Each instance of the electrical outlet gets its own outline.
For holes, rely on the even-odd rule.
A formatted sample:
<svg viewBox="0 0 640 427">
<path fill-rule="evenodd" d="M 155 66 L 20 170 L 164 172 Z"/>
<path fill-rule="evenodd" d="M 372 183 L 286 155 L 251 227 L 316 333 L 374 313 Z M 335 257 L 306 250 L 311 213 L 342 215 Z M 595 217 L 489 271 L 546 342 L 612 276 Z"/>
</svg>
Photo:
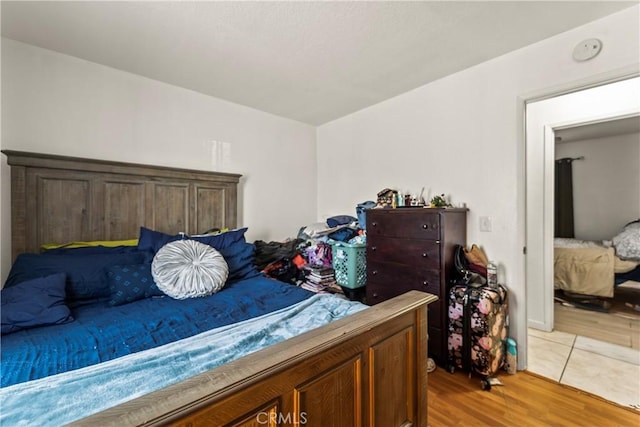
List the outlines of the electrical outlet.
<svg viewBox="0 0 640 427">
<path fill-rule="evenodd" d="M 481 216 L 479 219 L 479 227 L 480 231 L 485 232 L 491 232 L 492 228 L 492 225 L 491 218 L 486 216 Z"/>
</svg>

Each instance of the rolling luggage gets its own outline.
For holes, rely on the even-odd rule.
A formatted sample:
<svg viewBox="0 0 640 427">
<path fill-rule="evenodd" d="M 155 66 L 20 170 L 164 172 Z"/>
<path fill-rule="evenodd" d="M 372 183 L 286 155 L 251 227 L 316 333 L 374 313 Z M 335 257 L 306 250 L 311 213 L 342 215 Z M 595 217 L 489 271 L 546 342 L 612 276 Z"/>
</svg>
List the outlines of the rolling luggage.
<svg viewBox="0 0 640 427">
<path fill-rule="evenodd" d="M 505 363 L 505 342 L 507 338 L 508 316 L 508 297 L 506 289 L 500 285 L 494 289 L 486 286 L 457 284 L 451 287 L 449 294 L 448 351 L 448 369 L 452 373 L 458 368 L 480 375 L 482 379 L 481 385 L 484 390 L 491 390 L 490 380 Z"/>
</svg>

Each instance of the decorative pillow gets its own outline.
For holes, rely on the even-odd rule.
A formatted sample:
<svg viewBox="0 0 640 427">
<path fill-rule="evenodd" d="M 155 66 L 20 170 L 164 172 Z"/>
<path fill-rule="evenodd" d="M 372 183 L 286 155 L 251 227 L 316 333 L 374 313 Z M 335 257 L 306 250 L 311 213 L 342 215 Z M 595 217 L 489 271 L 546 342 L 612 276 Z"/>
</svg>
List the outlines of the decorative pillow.
<svg viewBox="0 0 640 427">
<path fill-rule="evenodd" d="M 4 287 L 10 287 L 22 282 L 39 277 L 43 277 L 62 272 L 66 274 L 66 293 L 68 301 L 106 297 L 110 295 L 109 286 L 106 279 L 105 268 L 114 265 L 123 265 L 140 264 L 151 259 L 150 253 L 135 250 L 135 252 L 125 253 L 82 254 L 70 253 L 53 255 L 47 254 L 20 254 L 15 260 Z"/>
<path fill-rule="evenodd" d="M 65 304 L 65 273 L 58 273 L 49 276 L 36 278 L 23 282 L 11 287 L 2 289 L 0 297 L 1 305 L 0 315 L 1 319 L 1 333 L 6 334 L 33 327 L 66 323 L 74 320 L 69 309 Z"/>
<path fill-rule="evenodd" d="M 184 234 L 171 235 L 141 227 L 138 245 L 138 250 L 151 250 L 154 254 L 165 245 L 171 242 L 187 239 L 194 240 L 208 245 L 218 250 L 222 249 L 232 244 L 240 241 L 245 242 L 245 234 L 247 228 L 238 229 L 216 234 L 191 236 Z"/>
<path fill-rule="evenodd" d="M 164 292 L 160 291 L 154 281 L 151 271 L 151 263 L 128 265 L 115 265 L 106 269 L 107 280 L 111 294 L 109 305 L 116 306 L 155 296 L 163 296 Z"/>
<path fill-rule="evenodd" d="M 157 252 L 152 263 L 152 275 L 159 289 L 172 298 L 179 299 L 207 296 L 217 292 L 224 286 L 229 272 L 227 264 L 222 254 L 210 246 L 196 241 L 187 239 L 168 243 Z"/>
<path fill-rule="evenodd" d="M 628 224 L 624 227 L 623 231 L 613 238 L 613 246 L 615 247 L 616 255 L 624 260 L 635 260 L 640 261 L 640 221 L 635 221 Z"/>
<path fill-rule="evenodd" d="M 238 242 L 220 250 L 228 266 L 229 274 L 227 281 L 228 283 L 232 283 L 241 280 L 257 276 L 261 274 L 258 270 L 255 264 L 255 245 L 245 242 Z"/>
</svg>

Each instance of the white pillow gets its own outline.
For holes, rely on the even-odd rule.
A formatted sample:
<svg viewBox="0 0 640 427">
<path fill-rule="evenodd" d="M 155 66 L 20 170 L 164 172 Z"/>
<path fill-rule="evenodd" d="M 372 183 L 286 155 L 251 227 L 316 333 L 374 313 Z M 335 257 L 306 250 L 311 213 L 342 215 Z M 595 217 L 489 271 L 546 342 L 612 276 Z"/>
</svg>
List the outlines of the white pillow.
<svg viewBox="0 0 640 427">
<path fill-rule="evenodd" d="M 628 224 L 624 227 L 623 231 L 613 238 L 613 243 L 618 257 L 624 260 L 633 260 L 640 261 L 640 221 L 635 221 Z"/>
<path fill-rule="evenodd" d="M 222 289 L 228 276 L 228 266 L 223 256 L 211 246 L 189 239 L 171 242 L 161 247 L 153 258 L 152 267 L 152 275 L 158 288 L 167 295 L 175 299 L 181 299 L 206 296 L 210 295 Z"/>
</svg>

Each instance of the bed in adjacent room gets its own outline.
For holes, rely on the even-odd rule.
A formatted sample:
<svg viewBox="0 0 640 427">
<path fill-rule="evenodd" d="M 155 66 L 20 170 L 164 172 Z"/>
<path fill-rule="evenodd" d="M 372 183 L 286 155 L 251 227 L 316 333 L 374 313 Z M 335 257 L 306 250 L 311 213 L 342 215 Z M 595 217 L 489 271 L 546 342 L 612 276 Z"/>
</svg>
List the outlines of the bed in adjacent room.
<svg viewBox="0 0 640 427">
<path fill-rule="evenodd" d="M 609 298 L 613 297 L 617 286 L 624 286 L 632 288 L 640 284 L 640 221 L 633 221 L 624 226 L 620 233 L 613 237 L 612 241 L 590 241 L 578 239 L 560 238 L 554 238 L 554 283 L 555 289 L 574 294 Z"/>
<path fill-rule="evenodd" d="M 266 277 L 253 264 L 255 247 L 245 239 L 246 228 L 236 229 L 237 175 L 3 150 L 12 171 L 12 268 L 2 293 L 2 376 L 0 424 L 7 425 L 144 425 L 253 425 L 303 422 L 309 425 L 427 425 L 427 305 L 436 297 L 415 291 L 371 308 L 333 295 L 316 295 L 298 287 Z M 44 243 L 75 244 L 42 248 Z M 214 228 L 223 232 L 197 234 Z"/>
</svg>

